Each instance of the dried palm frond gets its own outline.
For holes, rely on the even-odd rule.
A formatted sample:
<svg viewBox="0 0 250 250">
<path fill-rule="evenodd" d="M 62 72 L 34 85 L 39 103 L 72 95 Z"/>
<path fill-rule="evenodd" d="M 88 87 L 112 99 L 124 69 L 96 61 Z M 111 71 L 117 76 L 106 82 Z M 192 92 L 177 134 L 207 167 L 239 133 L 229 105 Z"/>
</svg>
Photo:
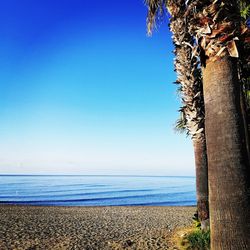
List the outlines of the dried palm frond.
<svg viewBox="0 0 250 250">
<path fill-rule="evenodd" d="M 181 128 L 186 129 L 187 134 L 191 135 L 193 140 L 203 138 L 205 138 L 204 131 L 204 107 L 201 72 L 199 64 L 198 54 L 200 50 L 197 42 L 189 32 L 187 12 L 194 13 L 194 7 L 200 9 L 203 4 L 201 5 L 200 1 L 170 0 L 145 0 L 148 7 L 148 11 L 147 24 L 148 34 L 151 34 L 153 29 L 158 21 L 164 14 L 167 9 L 171 16 L 170 23 L 170 29 L 174 35 L 172 37 L 175 47 L 174 51 L 175 55 L 175 59 L 174 64 L 177 75 L 177 79 L 175 83 L 180 84 L 179 92 L 182 100 L 183 106 L 180 110 L 180 115 L 182 119 L 178 119 L 176 123 L 177 131 Z M 201 32 L 205 34 L 210 34 L 213 32 L 208 24 Z M 210 9 L 211 12 L 216 10 Z M 210 1 L 204 1 L 208 3 Z"/>
<path fill-rule="evenodd" d="M 145 4 L 146 4 L 148 8 L 147 25 L 147 31 L 148 35 L 151 35 L 152 33 L 153 28 L 156 26 L 156 19 L 161 19 L 165 12 L 166 6 L 166 4 L 167 0 L 145 0 Z"/>
<path fill-rule="evenodd" d="M 183 107 L 179 110 L 185 117 L 185 127 L 187 130 L 187 134 L 191 135 L 193 140 L 205 138 L 204 131 L 204 107 L 202 89 L 201 72 L 199 68 L 199 62 L 193 50 L 197 49 L 194 40 L 188 31 L 188 27 L 187 18 L 185 15 L 187 8 L 185 1 L 169 1 L 167 6 L 169 11 L 172 16 L 170 23 L 170 28 L 173 34 L 173 40 L 175 47 L 174 53 L 176 57 L 174 63 L 177 74 L 177 81 L 181 86 Z"/>
<path fill-rule="evenodd" d="M 196 54 L 205 60 L 203 61 L 210 60 L 214 61 L 226 55 L 233 57 L 239 57 L 239 52 L 238 43 L 235 41 L 240 38 L 242 34 L 240 28 L 240 18 L 238 8 L 237 1 L 220 0 L 216 0 L 212 1 L 201 1 L 198 4 L 197 1 L 192 1 L 191 5 L 188 9 L 188 15 L 190 23 L 189 27 L 189 31 L 191 35 L 195 37 L 200 49 L 201 50 L 197 50 L 198 54 Z M 204 54 L 203 57 L 200 55 Z M 206 62 L 201 62 L 204 64 Z"/>
</svg>

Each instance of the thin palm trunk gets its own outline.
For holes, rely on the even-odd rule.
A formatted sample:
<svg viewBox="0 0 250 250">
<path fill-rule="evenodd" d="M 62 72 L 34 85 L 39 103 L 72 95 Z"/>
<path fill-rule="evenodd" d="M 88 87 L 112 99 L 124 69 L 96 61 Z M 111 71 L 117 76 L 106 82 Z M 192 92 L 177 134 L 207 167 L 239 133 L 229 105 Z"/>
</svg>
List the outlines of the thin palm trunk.
<svg viewBox="0 0 250 250">
<path fill-rule="evenodd" d="M 201 228 L 205 230 L 209 229 L 209 218 L 208 187 L 208 176 L 207 159 L 207 155 L 206 144 L 205 135 L 196 140 L 193 140 L 194 151 L 195 155 L 196 175 L 196 187 L 197 205 L 198 217 L 201 223 Z"/>
<path fill-rule="evenodd" d="M 244 131 L 240 108 L 240 93 L 238 79 L 234 60 L 226 55 L 223 59 L 216 61 L 209 61 L 203 69 L 203 76 L 206 123 L 205 122 L 208 158 L 209 193 L 210 215 L 211 239 L 211 249 L 214 250 L 245 250 L 250 249 L 250 214 L 249 163 L 244 141 Z"/>
</svg>

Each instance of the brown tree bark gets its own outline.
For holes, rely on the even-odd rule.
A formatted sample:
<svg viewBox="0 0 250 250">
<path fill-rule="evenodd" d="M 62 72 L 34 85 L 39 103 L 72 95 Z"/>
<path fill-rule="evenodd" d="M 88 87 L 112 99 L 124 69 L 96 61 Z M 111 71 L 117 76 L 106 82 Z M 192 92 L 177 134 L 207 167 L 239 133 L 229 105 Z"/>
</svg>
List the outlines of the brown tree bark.
<svg viewBox="0 0 250 250">
<path fill-rule="evenodd" d="M 207 157 L 205 135 L 203 134 L 200 138 L 193 140 L 194 152 L 195 156 L 196 176 L 196 187 L 197 205 L 198 217 L 201 223 L 201 227 L 204 231 L 205 230 L 209 229 L 209 212 L 208 191 L 208 178 Z"/>
<path fill-rule="evenodd" d="M 240 108 L 240 92 L 237 74 L 236 60 L 230 57 L 226 56 L 216 61 L 208 61 L 206 65 L 203 69 L 203 75 L 205 110 L 205 127 L 208 162 L 209 200 L 211 239 L 211 250 L 250 250 L 250 193 L 249 164 L 246 147 L 242 115 Z"/>
</svg>

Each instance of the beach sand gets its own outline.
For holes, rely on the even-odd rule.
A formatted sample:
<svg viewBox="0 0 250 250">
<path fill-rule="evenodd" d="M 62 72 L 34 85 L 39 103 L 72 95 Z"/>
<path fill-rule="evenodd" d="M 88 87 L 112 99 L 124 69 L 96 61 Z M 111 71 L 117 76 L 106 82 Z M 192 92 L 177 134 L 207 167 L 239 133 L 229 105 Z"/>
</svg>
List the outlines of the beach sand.
<svg viewBox="0 0 250 250">
<path fill-rule="evenodd" d="M 169 242 L 169 238 L 173 230 L 179 227 L 190 225 L 192 222 L 192 217 L 195 211 L 195 207 L 51 207 L 2 205 L 0 208 L 0 250 L 11 249 L 30 250 L 41 249 L 52 250 L 61 249 L 77 249 L 81 250 L 88 249 L 104 250 L 109 249 L 134 249 L 138 250 L 155 249 L 174 249 Z"/>
</svg>

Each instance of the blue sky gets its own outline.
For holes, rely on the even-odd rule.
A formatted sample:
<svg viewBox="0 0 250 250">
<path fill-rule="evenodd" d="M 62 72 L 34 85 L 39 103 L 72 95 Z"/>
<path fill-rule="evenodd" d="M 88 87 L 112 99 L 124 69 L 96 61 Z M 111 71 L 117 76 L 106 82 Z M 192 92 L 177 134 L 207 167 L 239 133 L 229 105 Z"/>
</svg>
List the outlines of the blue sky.
<svg viewBox="0 0 250 250">
<path fill-rule="evenodd" d="M 9 0 L 0 2 L 0 67 L 1 71 L 0 90 L 0 165 L 1 173 L 43 173 L 120 174 L 194 175 L 193 151 L 190 138 L 174 133 L 173 125 L 178 116 L 179 101 L 176 92 L 176 86 L 172 83 L 175 79 L 173 68 L 173 60 L 171 35 L 165 22 L 150 38 L 146 36 L 146 8 L 141 0 L 112 1 L 58 0 Z"/>
</svg>

